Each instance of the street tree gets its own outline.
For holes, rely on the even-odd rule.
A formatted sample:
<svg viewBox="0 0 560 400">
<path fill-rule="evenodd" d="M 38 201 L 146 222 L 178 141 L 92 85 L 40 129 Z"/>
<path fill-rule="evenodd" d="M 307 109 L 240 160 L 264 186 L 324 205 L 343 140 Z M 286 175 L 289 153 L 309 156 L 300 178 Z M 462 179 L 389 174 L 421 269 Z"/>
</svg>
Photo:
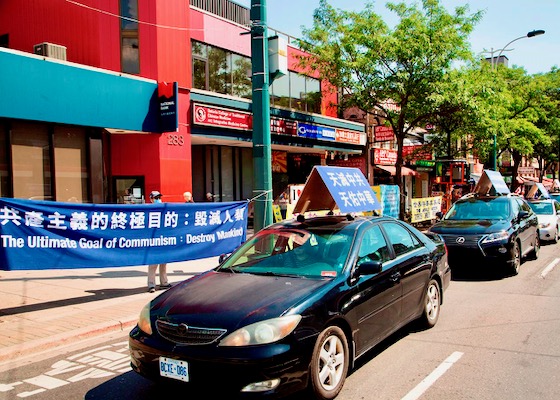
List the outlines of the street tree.
<svg viewBox="0 0 560 400">
<path fill-rule="evenodd" d="M 497 159 L 506 151 L 510 153 L 513 161 L 512 170 L 512 189 L 516 189 L 518 170 L 524 157 L 533 157 L 536 146 L 546 147 L 550 146 L 550 139 L 537 124 L 543 113 L 544 98 L 545 94 L 543 81 L 527 74 L 523 68 L 515 67 L 511 68 L 501 65 L 494 69 L 487 65 L 483 65 L 482 71 L 487 73 L 487 77 L 484 81 L 490 94 L 487 112 L 483 115 L 482 125 L 486 127 L 481 131 L 486 137 L 490 134 L 495 136 L 497 140 Z"/>
<path fill-rule="evenodd" d="M 368 113 L 381 110 L 394 133 L 397 144 L 396 178 L 402 194 L 401 168 L 403 163 L 403 145 L 405 137 L 415 128 L 432 122 L 441 110 L 438 96 L 433 96 L 435 88 L 456 63 L 472 58 L 468 37 L 483 12 L 470 13 L 467 5 L 455 8 L 454 13 L 449 13 L 438 0 L 422 0 L 420 4 L 388 3 L 385 7 L 395 14 L 399 22 L 390 28 L 375 11 L 373 2 L 367 2 L 363 11 L 348 11 L 333 8 L 326 0 L 321 0 L 319 7 L 314 11 L 313 27 L 303 30 L 303 38 L 299 43 L 302 49 L 313 56 L 301 59 L 301 64 L 310 70 L 319 71 L 321 78 L 345 92 L 340 101 L 342 107 L 355 106 Z M 400 218 L 404 217 L 404 205 L 401 201 Z"/>
<path fill-rule="evenodd" d="M 551 166 L 559 162 L 560 152 L 560 70 L 554 67 L 549 73 L 536 75 L 534 79 L 538 80 L 542 86 L 542 94 L 539 99 L 537 127 L 542 131 L 547 140 L 546 142 L 536 144 L 534 154 L 540 166 L 540 181 L 542 181 L 546 170 Z"/>
</svg>

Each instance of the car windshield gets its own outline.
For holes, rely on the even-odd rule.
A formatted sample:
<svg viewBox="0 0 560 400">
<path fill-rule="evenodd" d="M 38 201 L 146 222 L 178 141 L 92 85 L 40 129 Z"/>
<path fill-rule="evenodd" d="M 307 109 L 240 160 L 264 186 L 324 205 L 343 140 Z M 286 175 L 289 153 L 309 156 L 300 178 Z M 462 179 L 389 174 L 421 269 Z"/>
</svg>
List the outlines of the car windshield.
<svg viewBox="0 0 560 400">
<path fill-rule="evenodd" d="M 560 193 L 549 193 L 551 199 L 558 201 L 560 201 Z"/>
<path fill-rule="evenodd" d="M 261 274 L 265 275 L 316 278 L 334 278 L 342 271 L 351 247 L 353 231 L 315 229 L 317 230 L 297 229 L 271 229 L 262 232 L 251 239 L 229 257 L 217 270 L 224 272 Z"/>
<path fill-rule="evenodd" d="M 500 219 L 507 219 L 510 214 L 510 208 L 508 199 L 504 198 L 482 199 L 473 199 L 455 202 L 444 218 L 447 220 L 478 220 L 485 219 L 489 220 Z"/>
<path fill-rule="evenodd" d="M 539 215 L 549 215 L 553 214 L 553 207 L 552 203 L 546 202 L 530 202 L 529 204 L 535 213 Z"/>
</svg>

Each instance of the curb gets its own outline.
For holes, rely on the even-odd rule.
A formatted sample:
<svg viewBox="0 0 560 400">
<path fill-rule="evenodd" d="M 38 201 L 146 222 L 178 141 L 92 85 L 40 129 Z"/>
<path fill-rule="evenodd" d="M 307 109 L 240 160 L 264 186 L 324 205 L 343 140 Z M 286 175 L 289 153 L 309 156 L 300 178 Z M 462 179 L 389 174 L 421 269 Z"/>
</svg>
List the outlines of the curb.
<svg viewBox="0 0 560 400">
<path fill-rule="evenodd" d="M 130 316 L 118 321 L 102 323 L 97 325 L 87 327 L 74 330 L 66 333 L 54 335 L 49 337 L 35 340 L 13 346 L 0 350 L 0 366 L 5 363 L 12 362 L 19 358 L 43 351 L 48 350 L 63 346 L 86 339 L 101 335 L 110 332 L 125 331 L 133 328 L 136 324 L 139 316 L 136 313 L 134 316 Z"/>
</svg>

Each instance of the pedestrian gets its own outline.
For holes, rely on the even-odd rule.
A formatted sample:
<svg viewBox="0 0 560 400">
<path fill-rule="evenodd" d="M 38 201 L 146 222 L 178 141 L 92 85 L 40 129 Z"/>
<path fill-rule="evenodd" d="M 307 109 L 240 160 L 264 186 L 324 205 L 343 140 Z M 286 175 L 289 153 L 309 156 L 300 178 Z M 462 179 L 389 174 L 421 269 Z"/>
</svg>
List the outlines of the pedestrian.
<svg viewBox="0 0 560 400">
<path fill-rule="evenodd" d="M 207 194 L 206 192 L 206 201 L 211 202 L 215 201 L 214 200 L 214 197 L 212 193 L 208 192 Z"/>
<path fill-rule="evenodd" d="M 183 196 L 186 204 L 187 203 L 194 203 L 191 192 L 187 192 L 189 191 L 185 192 L 184 191 Z"/>
<path fill-rule="evenodd" d="M 148 291 L 151 293 L 155 292 L 156 272 L 159 268 L 160 289 L 164 289 L 172 287 L 168 280 L 167 273 L 166 269 L 167 263 L 161 263 L 157 264 L 150 264 L 148 267 Z M 152 191 L 149 196 L 152 203 L 162 203 L 161 199 L 162 195 L 159 191 Z"/>
</svg>

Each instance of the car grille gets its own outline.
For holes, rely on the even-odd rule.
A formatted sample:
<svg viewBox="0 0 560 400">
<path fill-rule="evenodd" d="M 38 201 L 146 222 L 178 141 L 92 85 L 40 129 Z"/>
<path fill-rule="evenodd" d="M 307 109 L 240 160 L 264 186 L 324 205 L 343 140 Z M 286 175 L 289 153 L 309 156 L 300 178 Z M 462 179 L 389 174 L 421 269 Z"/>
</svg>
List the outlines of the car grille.
<svg viewBox="0 0 560 400">
<path fill-rule="evenodd" d="M 204 328 L 188 326 L 187 324 L 178 324 L 167 322 L 168 321 L 156 320 L 156 327 L 159 334 L 165 339 L 180 345 L 200 345 L 209 344 L 216 341 L 226 333 L 226 329 Z"/>
<path fill-rule="evenodd" d="M 450 234 L 440 235 L 443 237 L 447 247 L 470 248 L 478 248 L 478 242 L 486 235 L 472 235 Z M 462 237 L 466 240 L 461 244 L 457 243 L 457 239 Z"/>
</svg>

